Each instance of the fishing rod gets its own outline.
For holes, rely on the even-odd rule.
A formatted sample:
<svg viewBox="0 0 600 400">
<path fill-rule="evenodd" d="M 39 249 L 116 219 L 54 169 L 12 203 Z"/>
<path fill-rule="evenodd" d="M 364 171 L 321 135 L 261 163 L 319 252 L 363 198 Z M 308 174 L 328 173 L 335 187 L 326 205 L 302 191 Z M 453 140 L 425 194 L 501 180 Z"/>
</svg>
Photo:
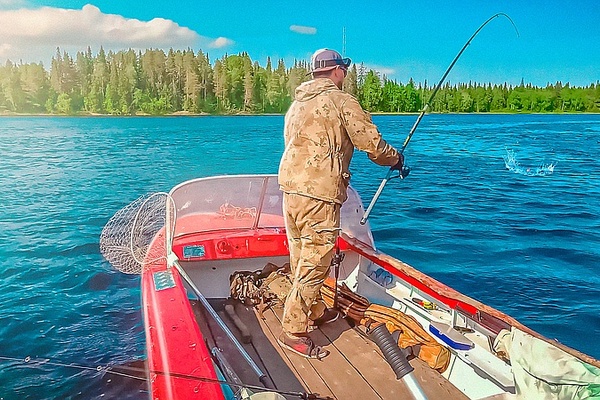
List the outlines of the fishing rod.
<svg viewBox="0 0 600 400">
<path fill-rule="evenodd" d="M 404 152 L 412 137 L 423 117 L 429 108 L 431 103 L 448 75 L 458 60 L 471 42 L 486 25 L 496 18 L 502 16 L 507 18 L 511 23 L 515 29 L 518 38 L 519 34 L 518 29 L 510 17 L 504 13 L 497 13 L 484 22 L 472 35 L 457 54 L 435 87 L 408 134 L 399 152 L 402 158 Z M 375 204 L 382 192 L 385 186 L 389 180 L 399 177 L 403 179 L 410 173 L 410 168 L 404 165 L 398 176 L 393 176 L 394 169 L 390 168 L 386 176 L 382 181 L 360 222 L 361 226 L 365 224 Z"/>
</svg>

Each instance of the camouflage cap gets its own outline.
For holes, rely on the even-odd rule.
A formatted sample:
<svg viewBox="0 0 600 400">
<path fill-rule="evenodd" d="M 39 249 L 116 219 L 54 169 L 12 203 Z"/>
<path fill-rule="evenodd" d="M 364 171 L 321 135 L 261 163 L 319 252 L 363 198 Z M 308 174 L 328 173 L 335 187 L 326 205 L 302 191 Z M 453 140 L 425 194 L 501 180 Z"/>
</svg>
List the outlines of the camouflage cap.
<svg viewBox="0 0 600 400">
<path fill-rule="evenodd" d="M 312 55 L 311 60 L 311 73 L 331 70 L 339 66 L 347 70 L 351 63 L 351 58 L 343 58 L 337 51 L 329 49 L 324 48 L 318 50 Z"/>
</svg>

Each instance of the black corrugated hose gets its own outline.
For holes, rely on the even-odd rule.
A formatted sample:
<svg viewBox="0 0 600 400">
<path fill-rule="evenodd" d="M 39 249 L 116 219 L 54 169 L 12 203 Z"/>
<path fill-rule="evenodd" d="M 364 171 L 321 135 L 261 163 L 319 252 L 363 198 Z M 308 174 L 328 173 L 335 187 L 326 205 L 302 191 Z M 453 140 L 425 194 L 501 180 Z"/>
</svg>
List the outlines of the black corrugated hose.
<svg viewBox="0 0 600 400">
<path fill-rule="evenodd" d="M 406 355 L 402 349 L 400 349 L 397 343 L 392 337 L 385 324 L 380 324 L 369 332 L 369 336 L 378 346 L 381 350 L 384 356 L 396 374 L 397 379 L 401 379 L 406 375 L 413 371 L 414 369 L 408 362 Z"/>
</svg>

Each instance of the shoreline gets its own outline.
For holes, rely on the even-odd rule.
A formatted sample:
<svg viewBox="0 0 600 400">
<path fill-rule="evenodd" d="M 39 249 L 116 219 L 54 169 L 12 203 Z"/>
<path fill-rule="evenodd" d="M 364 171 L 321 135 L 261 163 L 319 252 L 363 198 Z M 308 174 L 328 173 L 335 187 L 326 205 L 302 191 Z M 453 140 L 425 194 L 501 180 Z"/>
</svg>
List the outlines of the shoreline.
<svg viewBox="0 0 600 400">
<path fill-rule="evenodd" d="M 59 114 L 43 113 L 22 113 L 6 112 L 0 113 L 0 117 L 78 117 L 87 118 L 100 117 L 121 118 L 144 117 L 154 118 L 157 117 L 235 117 L 264 116 L 282 116 L 286 113 L 249 113 L 245 112 L 231 113 L 194 113 L 182 111 L 166 114 L 145 114 L 141 113 L 129 115 L 121 115 L 93 113 Z M 498 111 L 494 112 L 427 112 L 428 115 L 600 115 L 600 112 L 521 112 Z M 419 115 L 421 112 L 371 112 L 370 115 L 381 116 L 402 116 Z"/>
</svg>

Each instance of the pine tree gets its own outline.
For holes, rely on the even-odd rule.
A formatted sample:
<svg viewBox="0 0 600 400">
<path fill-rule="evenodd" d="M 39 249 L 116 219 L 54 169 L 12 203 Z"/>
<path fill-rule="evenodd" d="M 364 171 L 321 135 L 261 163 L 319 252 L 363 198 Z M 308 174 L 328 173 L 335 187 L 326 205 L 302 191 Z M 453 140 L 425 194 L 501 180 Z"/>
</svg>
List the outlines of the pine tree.
<svg viewBox="0 0 600 400">
<path fill-rule="evenodd" d="M 357 69 L 354 63 L 349 70 L 345 79 L 343 87 L 346 92 L 356 97 L 357 97 L 358 93 L 358 76 Z"/>
<path fill-rule="evenodd" d="M 246 54 L 243 60 L 244 62 L 243 66 L 244 74 L 243 89 L 244 87 L 244 100 L 243 111 L 247 112 L 251 112 L 255 110 L 254 97 L 254 71 L 252 63 L 250 57 Z"/>
<path fill-rule="evenodd" d="M 2 83 L 6 107 L 7 105 L 8 110 L 15 112 L 21 112 L 25 106 L 26 100 L 26 95 L 22 87 L 20 74 L 17 66 L 8 61 L 5 67 L 5 76 Z"/>
<path fill-rule="evenodd" d="M 22 111 L 35 113 L 44 112 L 45 108 L 45 104 L 49 96 L 50 84 L 48 76 L 41 63 L 39 64 L 33 63 L 19 66 L 21 87 L 25 95 L 25 103 Z"/>
<path fill-rule="evenodd" d="M 0 112 L 52 112 L 70 114 L 85 111 L 93 113 L 131 114 L 139 112 L 150 114 L 162 114 L 177 111 L 220 113 L 247 112 L 254 113 L 273 112 L 282 113 L 287 110 L 298 85 L 310 78 L 306 61 L 295 61 L 291 69 L 286 69 L 284 61 L 279 59 L 275 70 L 269 57 L 264 68 L 246 53 L 222 57 L 212 65 L 208 56 L 200 50 L 195 56 L 191 48 L 184 51 L 170 49 L 168 55 L 158 48 L 135 52 L 131 50 L 105 53 L 103 47 L 95 57 L 89 47 L 83 52 L 77 52 L 75 62 L 70 55 L 57 48 L 48 72 L 41 64 L 14 64 L 8 60 L 5 66 L 0 66 Z M 560 82 L 539 88 L 522 80 L 516 88 L 506 84 L 482 84 L 475 82 L 443 85 L 430 106 L 433 112 L 600 112 L 600 81 L 583 88 Z M 344 90 L 356 96 L 364 107 L 371 111 L 400 112 L 415 112 L 421 109 L 424 100 L 429 98 L 433 89 L 425 83 L 416 87 L 412 79 L 406 84 L 388 79 L 360 64 L 351 66 L 344 83 Z"/>
</svg>

